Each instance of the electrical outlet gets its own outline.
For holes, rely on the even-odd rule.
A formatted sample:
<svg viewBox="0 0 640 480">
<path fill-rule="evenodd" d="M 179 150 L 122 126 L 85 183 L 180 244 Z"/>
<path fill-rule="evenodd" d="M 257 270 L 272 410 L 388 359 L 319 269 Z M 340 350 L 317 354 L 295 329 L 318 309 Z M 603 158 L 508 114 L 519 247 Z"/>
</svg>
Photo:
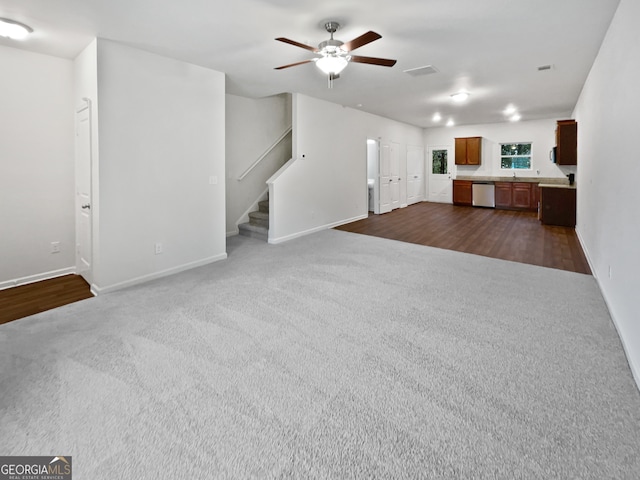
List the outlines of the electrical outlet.
<svg viewBox="0 0 640 480">
<path fill-rule="evenodd" d="M 60 251 L 60 242 L 58 241 L 54 242 L 51 242 L 51 253 L 59 253 Z"/>
<path fill-rule="evenodd" d="M 612 268 L 613 267 L 609 266 L 608 271 L 608 276 L 610 280 L 612 277 Z"/>
<path fill-rule="evenodd" d="M 212 185 L 217 185 L 218 181 L 218 177 L 216 176 L 210 176 L 209 179 L 209 184 Z"/>
<path fill-rule="evenodd" d="M 163 252 L 162 243 L 155 243 L 155 253 L 156 255 L 164 253 Z"/>
</svg>

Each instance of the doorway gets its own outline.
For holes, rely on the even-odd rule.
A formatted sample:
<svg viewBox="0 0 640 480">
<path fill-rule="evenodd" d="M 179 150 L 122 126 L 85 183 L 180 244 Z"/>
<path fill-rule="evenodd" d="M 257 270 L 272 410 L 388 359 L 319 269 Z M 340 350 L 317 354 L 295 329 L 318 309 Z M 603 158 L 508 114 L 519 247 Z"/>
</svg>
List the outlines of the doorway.
<svg viewBox="0 0 640 480">
<path fill-rule="evenodd" d="M 452 199 L 453 191 L 451 175 L 451 163 L 453 159 L 451 146 L 434 146 L 428 148 L 427 164 L 429 175 L 428 183 L 429 187 L 428 200 L 432 202 L 445 203 L 452 203 Z"/>
</svg>

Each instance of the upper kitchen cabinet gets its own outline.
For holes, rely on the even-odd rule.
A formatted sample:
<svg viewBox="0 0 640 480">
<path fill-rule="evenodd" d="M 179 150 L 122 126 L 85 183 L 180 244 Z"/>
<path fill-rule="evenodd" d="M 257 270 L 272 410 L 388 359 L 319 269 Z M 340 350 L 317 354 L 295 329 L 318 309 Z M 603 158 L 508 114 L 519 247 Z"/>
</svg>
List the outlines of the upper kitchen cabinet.
<svg viewBox="0 0 640 480">
<path fill-rule="evenodd" d="M 481 147 L 482 137 L 467 137 L 465 138 L 455 138 L 455 165 L 481 165 Z"/>
<path fill-rule="evenodd" d="M 556 137 L 556 165 L 577 165 L 577 122 L 574 120 L 557 120 Z"/>
</svg>

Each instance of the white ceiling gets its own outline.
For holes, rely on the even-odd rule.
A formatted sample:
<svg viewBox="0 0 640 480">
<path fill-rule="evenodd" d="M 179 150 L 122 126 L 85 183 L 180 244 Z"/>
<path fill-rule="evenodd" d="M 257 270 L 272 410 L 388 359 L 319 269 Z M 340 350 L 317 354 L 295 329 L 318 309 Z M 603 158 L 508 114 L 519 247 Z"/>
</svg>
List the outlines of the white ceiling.
<svg viewBox="0 0 640 480">
<path fill-rule="evenodd" d="M 508 104 L 516 106 L 524 120 L 569 117 L 620 0 L 247 0 L 218 1 L 205 0 L 0 0 L 0 15 L 31 25 L 35 34 L 23 42 L 0 39 L 0 44 L 72 59 L 96 36 L 114 40 L 148 51 L 215 69 L 227 74 L 227 93 L 257 98 L 285 92 L 298 92 L 423 127 L 435 126 L 431 118 L 437 110 L 445 121 L 451 117 L 457 125 L 506 121 L 503 111 Z M 351 63 L 328 90 L 327 80 L 312 63 L 278 71 L 274 67 L 314 57 L 314 53 L 273 40 L 281 36 L 315 46 L 329 37 L 322 24 L 328 20 L 338 20 L 343 26 L 334 37 L 346 42 L 372 29 L 383 37 L 353 52 L 358 55 L 398 59 L 393 68 Z M 414 78 L 402 71 L 431 64 L 439 73 Z M 453 104 L 449 95 L 463 88 L 472 94 L 464 105 Z M 552 70 L 538 71 L 541 65 L 553 65 Z"/>
</svg>

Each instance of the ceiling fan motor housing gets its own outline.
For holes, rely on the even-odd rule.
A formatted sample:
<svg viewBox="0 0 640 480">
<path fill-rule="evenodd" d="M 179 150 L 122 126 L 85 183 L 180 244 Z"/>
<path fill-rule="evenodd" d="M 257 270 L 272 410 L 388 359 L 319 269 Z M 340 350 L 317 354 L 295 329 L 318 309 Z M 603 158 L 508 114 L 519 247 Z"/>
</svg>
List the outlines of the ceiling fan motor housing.
<svg viewBox="0 0 640 480">
<path fill-rule="evenodd" d="M 320 43 L 318 47 L 321 53 L 330 54 L 347 53 L 340 48 L 344 43 L 343 41 L 333 39 L 329 39 Z"/>
</svg>

